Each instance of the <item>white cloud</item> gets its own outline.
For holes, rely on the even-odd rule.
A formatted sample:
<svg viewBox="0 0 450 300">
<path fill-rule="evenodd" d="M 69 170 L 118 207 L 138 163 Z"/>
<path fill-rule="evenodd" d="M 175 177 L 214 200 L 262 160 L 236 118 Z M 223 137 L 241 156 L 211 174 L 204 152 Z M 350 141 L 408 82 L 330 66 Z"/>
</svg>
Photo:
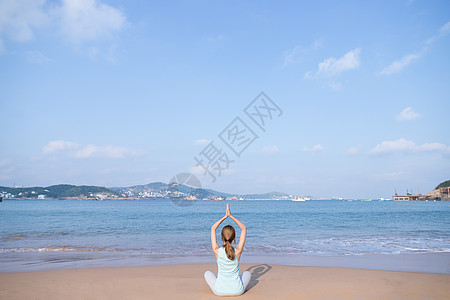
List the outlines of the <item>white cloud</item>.
<svg viewBox="0 0 450 300">
<path fill-rule="evenodd" d="M 402 121 L 413 120 L 418 118 L 422 116 L 420 114 L 413 111 L 412 107 L 408 107 L 401 111 L 401 113 L 395 118 L 399 121 Z"/>
<path fill-rule="evenodd" d="M 51 30 L 60 34 L 63 38 L 68 40 L 78 46 L 85 42 L 90 43 L 106 40 L 113 38 L 115 34 L 125 28 L 127 24 L 125 15 L 119 10 L 98 0 L 64 0 L 60 3 L 55 3 L 48 0 L 0 0 L 0 54 L 3 47 L 3 41 L 5 36 L 14 41 L 23 42 L 31 40 L 34 36 L 37 29 L 47 27 Z M 111 53 L 107 53 L 106 56 L 111 56 Z"/>
<path fill-rule="evenodd" d="M 44 26 L 49 20 L 48 12 L 45 10 L 44 6 L 46 2 L 45 0 L 2 0 L 0 3 L 0 36 L 6 35 L 14 41 L 23 42 L 31 40 L 34 36 L 33 31 L 37 28 Z"/>
<path fill-rule="evenodd" d="M 292 64 L 296 64 L 301 62 L 303 59 L 302 55 L 311 50 L 313 50 L 317 48 L 321 45 L 322 41 L 320 39 L 316 40 L 315 40 L 313 45 L 309 47 L 307 47 L 300 45 L 297 46 L 292 49 L 288 50 L 283 53 L 284 59 L 283 64 L 283 68 L 288 66 Z"/>
<path fill-rule="evenodd" d="M 105 158 L 123 158 L 132 156 L 136 156 L 144 154 L 144 151 L 109 145 L 105 146 L 98 146 L 91 144 L 84 146 L 74 142 L 61 140 L 52 141 L 43 147 L 42 153 L 46 155 L 51 153 L 60 152 L 65 152 L 68 156 L 76 158 L 88 158 L 92 157 Z"/>
<path fill-rule="evenodd" d="M 299 55 L 305 51 L 305 48 L 302 46 L 296 46 L 296 47 L 290 50 L 286 51 L 285 50 L 284 57 L 283 67 L 287 67 L 289 65 L 298 63 L 302 61 L 302 57 Z"/>
<path fill-rule="evenodd" d="M 117 32 L 123 29 L 126 24 L 126 19 L 124 15 L 120 10 L 96 0 L 64 0 L 62 6 L 57 9 L 58 15 L 59 16 L 63 34 L 67 36 L 70 40 L 77 43 L 88 40 L 94 40 L 106 38 L 110 38 Z"/>
<path fill-rule="evenodd" d="M 448 22 L 440 28 L 440 33 L 441 35 L 446 34 L 450 32 L 450 22 Z"/>
<path fill-rule="evenodd" d="M 80 145 L 76 143 L 68 141 L 61 140 L 57 140 L 55 141 L 51 141 L 44 146 L 42 150 L 43 154 L 47 154 L 51 153 L 56 152 L 67 150 L 75 149 L 80 147 Z"/>
<path fill-rule="evenodd" d="M 444 37 L 446 35 L 450 32 L 450 22 L 448 22 L 442 26 L 439 30 L 439 34 L 435 35 L 436 36 L 431 37 L 424 42 L 429 45 L 430 44 L 434 43 L 436 41 L 440 38 Z"/>
<path fill-rule="evenodd" d="M 375 148 L 371 149 L 368 153 L 373 155 L 386 154 L 390 153 L 399 152 L 412 151 L 415 147 L 416 146 L 414 142 L 406 140 L 407 139 L 401 138 L 395 141 L 384 141 L 377 145 L 376 146 Z"/>
<path fill-rule="evenodd" d="M 275 145 L 268 145 L 262 148 L 261 153 L 266 154 L 273 154 L 278 152 L 281 150 Z"/>
<path fill-rule="evenodd" d="M 410 54 L 403 57 L 399 60 L 395 61 L 388 66 L 383 69 L 380 73 L 382 75 L 389 75 L 400 72 L 401 70 L 410 64 L 414 61 L 420 58 L 420 54 Z"/>
<path fill-rule="evenodd" d="M 443 144 L 441 143 L 434 142 L 430 143 L 425 143 L 421 145 L 416 147 L 416 151 L 446 151 L 450 149 L 450 148 Z"/>
<path fill-rule="evenodd" d="M 319 144 L 318 144 L 314 146 L 309 148 L 304 146 L 303 151 L 308 152 L 316 152 L 321 151 L 325 148 Z"/>
<path fill-rule="evenodd" d="M 424 46 L 419 52 L 410 54 L 404 56 L 400 59 L 393 62 L 382 70 L 379 75 L 390 75 L 402 71 L 404 68 L 420 58 L 421 58 L 427 49 L 427 46 Z M 433 36 L 424 41 L 425 45 L 430 45 L 440 38 L 444 36 L 450 32 L 450 22 L 445 23 L 439 30 L 439 34 Z"/>
<path fill-rule="evenodd" d="M 416 145 L 414 142 L 401 138 L 395 141 L 384 141 L 377 145 L 367 153 L 373 155 L 384 155 L 396 153 L 406 153 L 429 152 L 441 152 L 444 154 L 450 153 L 450 146 L 445 145 L 441 143 L 434 142 L 430 143 L 425 143 L 421 145 Z"/>
<path fill-rule="evenodd" d="M 204 139 L 199 139 L 195 141 L 194 140 L 194 145 L 208 145 L 211 141 L 212 140 Z"/>
<path fill-rule="evenodd" d="M 29 51 L 27 52 L 26 53 L 26 58 L 28 62 L 36 64 L 44 64 L 52 61 L 52 60 L 39 51 Z"/>
<path fill-rule="evenodd" d="M 346 71 L 358 68 L 360 64 L 360 55 L 361 49 L 357 48 L 351 51 L 350 51 L 343 56 L 341 58 L 337 59 L 333 57 L 329 58 L 318 64 L 318 69 L 315 73 L 313 72 L 309 72 L 305 73 L 305 78 L 313 78 L 322 76 L 327 77 L 331 77 L 339 74 Z"/>
</svg>

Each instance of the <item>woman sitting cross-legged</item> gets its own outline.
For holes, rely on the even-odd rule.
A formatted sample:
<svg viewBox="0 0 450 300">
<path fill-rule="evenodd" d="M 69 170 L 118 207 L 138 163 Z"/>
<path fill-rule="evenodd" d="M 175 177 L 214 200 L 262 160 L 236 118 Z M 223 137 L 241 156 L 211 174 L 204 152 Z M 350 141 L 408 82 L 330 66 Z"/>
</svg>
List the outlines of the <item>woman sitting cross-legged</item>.
<svg viewBox="0 0 450 300">
<path fill-rule="evenodd" d="M 214 273 L 210 271 L 206 271 L 204 275 L 206 281 L 214 294 L 220 296 L 234 296 L 243 294 L 251 279 L 251 273 L 246 271 L 239 275 L 239 262 L 245 244 L 247 229 L 245 225 L 232 215 L 228 203 L 227 205 L 226 214 L 211 227 L 211 237 L 212 249 L 215 255 L 218 267 L 218 273 L 217 278 Z M 231 244 L 235 239 L 235 229 L 230 225 L 224 226 L 221 233 L 221 238 L 223 242 L 223 247 L 218 246 L 216 238 L 216 230 L 221 223 L 229 217 L 241 228 L 240 240 L 235 250 Z"/>
</svg>

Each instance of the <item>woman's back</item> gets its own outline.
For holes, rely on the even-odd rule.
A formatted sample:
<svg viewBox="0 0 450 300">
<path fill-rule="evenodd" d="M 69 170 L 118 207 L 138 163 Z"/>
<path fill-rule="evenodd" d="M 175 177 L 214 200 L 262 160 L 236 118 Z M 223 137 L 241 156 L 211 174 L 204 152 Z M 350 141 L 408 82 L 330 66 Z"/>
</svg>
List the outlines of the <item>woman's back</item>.
<svg viewBox="0 0 450 300">
<path fill-rule="evenodd" d="M 251 278 L 250 272 L 246 271 L 239 275 L 239 262 L 245 244 L 247 229 L 245 225 L 232 215 L 228 203 L 225 216 L 224 216 L 211 226 L 211 239 L 212 249 L 216 257 L 218 268 L 218 275 L 216 278 L 215 274 L 210 271 L 206 271 L 204 275 L 206 282 L 213 292 L 215 294 L 221 296 L 239 295 L 245 292 L 245 290 L 249 283 Z M 219 247 L 217 243 L 216 234 L 216 230 L 221 223 L 229 217 L 238 224 L 241 231 L 239 243 L 236 247 L 236 249 L 232 247 L 232 243 L 235 239 L 235 230 L 231 225 L 227 225 L 222 229 L 221 238 L 224 243 L 224 247 Z"/>
<path fill-rule="evenodd" d="M 219 247 L 217 262 L 218 268 L 218 272 L 217 279 L 215 283 L 215 291 L 219 293 L 228 294 L 238 294 L 243 293 L 244 287 L 241 279 L 239 275 L 239 261 L 235 255 L 234 260 L 230 260 L 227 256 L 225 250 L 222 246 L 220 249 Z"/>
</svg>

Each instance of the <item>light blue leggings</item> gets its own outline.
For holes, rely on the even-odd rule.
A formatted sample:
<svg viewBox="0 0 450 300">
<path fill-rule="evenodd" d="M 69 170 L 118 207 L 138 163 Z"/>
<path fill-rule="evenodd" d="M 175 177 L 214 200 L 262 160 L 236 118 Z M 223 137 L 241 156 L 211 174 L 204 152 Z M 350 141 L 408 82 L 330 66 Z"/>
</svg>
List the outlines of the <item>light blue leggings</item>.
<svg viewBox="0 0 450 300">
<path fill-rule="evenodd" d="M 204 275 L 204 277 L 207 283 L 214 294 L 218 296 L 224 296 L 239 295 L 243 293 L 235 294 L 227 294 L 217 293 L 214 289 L 215 283 L 217 278 L 215 274 L 214 273 L 210 271 L 206 271 Z M 244 287 L 244 293 L 251 279 L 251 273 L 248 271 L 244 271 L 240 276 L 241 279 Z"/>
</svg>

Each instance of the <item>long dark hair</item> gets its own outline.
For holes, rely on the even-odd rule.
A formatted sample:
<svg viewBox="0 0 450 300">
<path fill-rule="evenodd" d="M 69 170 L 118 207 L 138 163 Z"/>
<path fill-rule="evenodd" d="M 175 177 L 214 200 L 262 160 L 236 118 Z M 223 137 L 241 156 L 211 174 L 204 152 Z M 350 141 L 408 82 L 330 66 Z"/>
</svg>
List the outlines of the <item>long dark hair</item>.
<svg viewBox="0 0 450 300">
<path fill-rule="evenodd" d="M 235 231 L 234 227 L 230 225 L 227 225 L 223 227 L 221 234 L 221 239 L 223 240 L 224 244 L 223 246 L 227 255 L 228 259 L 233 260 L 235 259 L 235 254 L 233 246 L 231 244 L 235 239 Z"/>
</svg>

